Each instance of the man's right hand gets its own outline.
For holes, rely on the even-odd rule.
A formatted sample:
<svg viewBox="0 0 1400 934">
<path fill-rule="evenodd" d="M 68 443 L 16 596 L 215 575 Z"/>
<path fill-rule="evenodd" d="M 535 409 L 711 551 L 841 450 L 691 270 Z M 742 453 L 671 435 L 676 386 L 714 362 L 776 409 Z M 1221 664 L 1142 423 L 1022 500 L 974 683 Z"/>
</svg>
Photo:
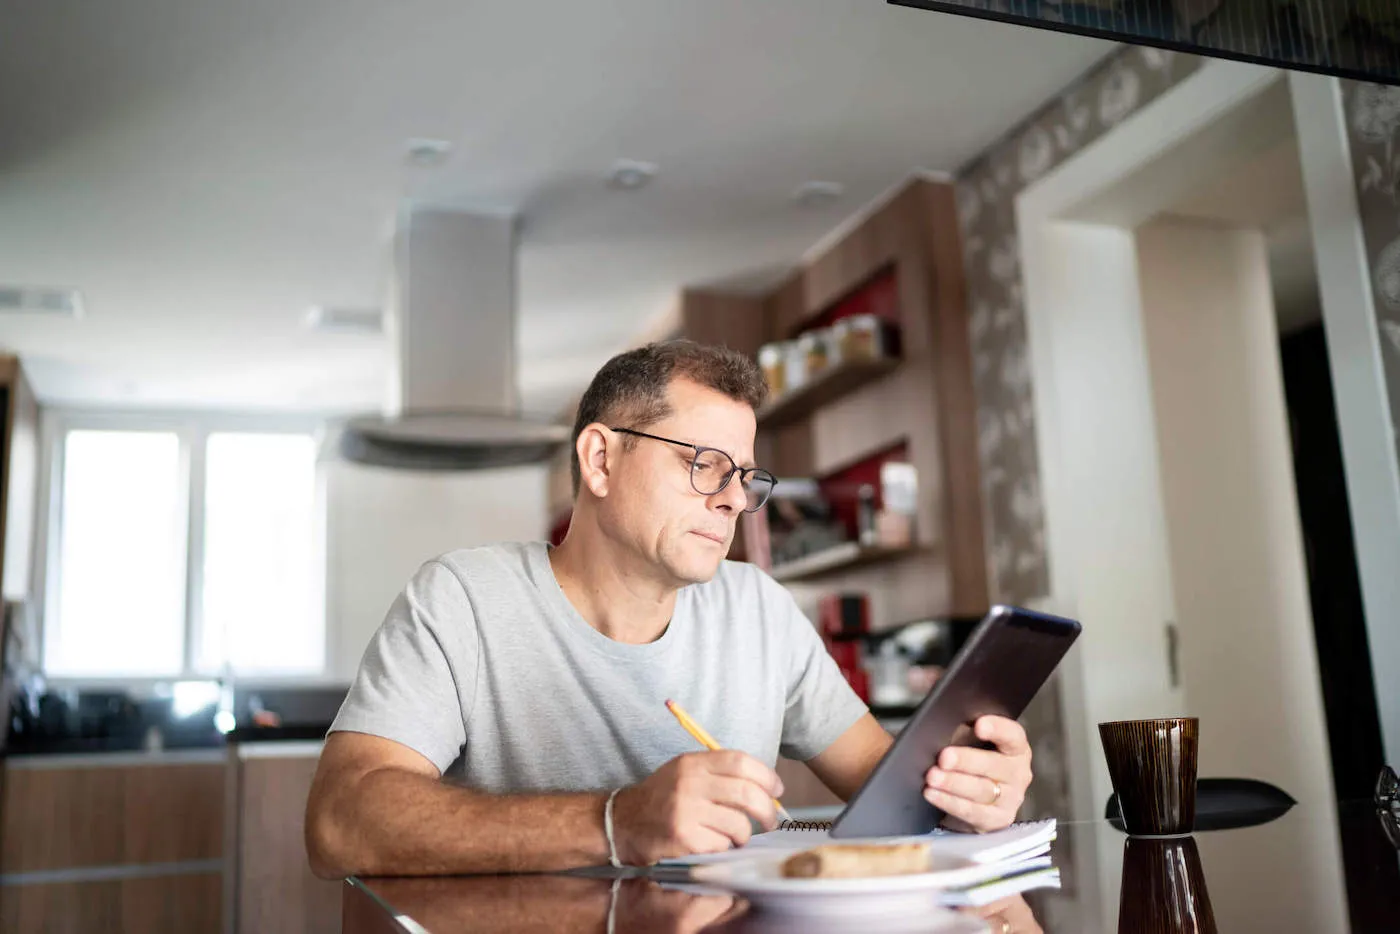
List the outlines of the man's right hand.
<svg viewBox="0 0 1400 934">
<path fill-rule="evenodd" d="M 782 784 L 774 770 L 743 752 L 723 750 L 685 754 L 668 762 L 642 782 L 619 791 L 614 803 L 614 838 L 621 861 L 633 865 L 651 865 L 663 859 L 724 850 L 747 843 L 751 833 L 751 817 L 769 831 L 778 825 L 773 799 L 782 793 Z"/>
</svg>

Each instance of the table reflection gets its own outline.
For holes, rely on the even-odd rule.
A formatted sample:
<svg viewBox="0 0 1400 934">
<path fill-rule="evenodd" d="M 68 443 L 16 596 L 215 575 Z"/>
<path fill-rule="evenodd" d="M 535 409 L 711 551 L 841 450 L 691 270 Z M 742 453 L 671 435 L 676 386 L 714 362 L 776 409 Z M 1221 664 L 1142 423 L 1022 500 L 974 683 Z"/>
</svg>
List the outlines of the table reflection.
<svg viewBox="0 0 1400 934">
<path fill-rule="evenodd" d="M 372 879 L 357 883 L 394 915 L 406 916 L 431 933 L 471 930 L 475 934 L 541 934 L 565 931 L 591 931 L 630 934 L 646 931 L 664 934 L 688 934 L 725 925 L 748 910 L 747 902 L 732 895 L 678 890 L 645 878 L 612 879 L 535 874 L 490 876 Z M 347 895 L 347 929 L 351 928 L 349 914 L 363 915 L 374 909 Z"/>
<path fill-rule="evenodd" d="M 1320 875 L 1310 861 L 1291 847 L 1300 826 L 1311 826 L 1306 803 L 1267 824 L 1169 839 L 1130 838 L 1103 821 L 1064 821 L 1052 855 L 1065 878 L 1064 888 L 1032 891 L 957 912 L 934 904 L 914 916 L 880 913 L 878 909 L 846 916 L 788 917 L 715 889 L 628 873 L 618 879 L 606 868 L 575 874 L 356 880 L 345 901 L 345 930 L 354 934 L 386 932 L 586 932 L 602 934 L 641 932 L 706 932 L 710 934 L 950 934 L 1064 934 L 1094 932 L 1199 934 L 1235 930 L 1308 931 L 1393 932 L 1400 929 L 1400 857 L 1383 831 L 1373 802 L 1330 807 L 1339 820 L 1342 858 Z"/>
<path fill-rule="evenodd" d="M 1215 934 L 1216 926 L 1196 841 L 1189 837 L 1172 839 L 1129 838 L 1124 844 L 1118 927 L 1119 934 L 1156 934 L 1160 932 L 1179 932 L 1183 934 Z"/>
<path fill-rule="evenodd" d="M 540 934 L 565 931 L 602 932 L 606 934 L 698 934 L 783 934 L 805 932 L 828 934 L 975 934 L 986 930 L 995 934 L 1044 934 L 1027 900 L 1017 894 L 977 908 L 947 909 L 930 902 L 928 910 L 915 915 L 864 914 L 850 917 L 791 916 L 754 910 L 746 900 L 717 890 L 638 877 L 611 879 L 579 876 L 519 875 L 406 879 L 368 879 L 357 883 L 359 894 L 346 897 L 346 931 L 378 931 L 363 919 L 370 913 L 406 917 L 433 934 L 471 930 L 475 934 Z"/>
</svg>

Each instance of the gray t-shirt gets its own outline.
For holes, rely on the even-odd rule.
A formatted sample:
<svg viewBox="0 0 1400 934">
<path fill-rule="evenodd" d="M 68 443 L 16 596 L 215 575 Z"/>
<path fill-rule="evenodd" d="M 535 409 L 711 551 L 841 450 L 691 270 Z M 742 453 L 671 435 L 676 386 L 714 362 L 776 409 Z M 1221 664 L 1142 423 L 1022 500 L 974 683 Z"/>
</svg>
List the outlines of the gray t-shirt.
<svg viewBox="0 0 1400 934">
<path fill-rule="evenodd" d="M 816 756 L 867 712 L 786 590 L 753 565 L 725 562 L 714 580 L 681 589 L 671 623 L 657 641 L 639 646 L 613 641 L 590 626 L 567 600 L 554 577 L 545 543 L 498 545 L 452 552 L 424 564 L 395 601 L 364 655 L 358 674 L 331 729 L 376 734 L 412 748 L 434 763 L 447 779 L 490 793 L 600 790 L 635 783 L 675 756 L 701 748 L 663 706 L 673 698 L 720 743 L 773 765 L 778 754 L 802 760 Z"/>
</svg>

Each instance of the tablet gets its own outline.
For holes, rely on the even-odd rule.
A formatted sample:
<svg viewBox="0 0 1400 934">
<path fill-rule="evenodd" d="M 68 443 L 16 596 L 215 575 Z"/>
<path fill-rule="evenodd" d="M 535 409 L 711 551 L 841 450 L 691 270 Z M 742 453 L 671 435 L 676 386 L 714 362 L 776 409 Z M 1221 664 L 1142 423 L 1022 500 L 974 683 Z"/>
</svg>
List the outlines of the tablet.
<svg viewBox="0 0 1400 934">
<path fill-rule="evenodd" d="M 922 834 L 937 828 L 945 813 L 924 799 L 925 775 L 947 745 L 987 746 L 974 736 L 972 724 L 986 714 L 1017 719 L 1059 663 L 1082 630 L 1078 621 L 1013 607 L 995 606 L 976 628 L 888 750 L 831 826 L 830 834 L 834 839 Z"/>
</svg>

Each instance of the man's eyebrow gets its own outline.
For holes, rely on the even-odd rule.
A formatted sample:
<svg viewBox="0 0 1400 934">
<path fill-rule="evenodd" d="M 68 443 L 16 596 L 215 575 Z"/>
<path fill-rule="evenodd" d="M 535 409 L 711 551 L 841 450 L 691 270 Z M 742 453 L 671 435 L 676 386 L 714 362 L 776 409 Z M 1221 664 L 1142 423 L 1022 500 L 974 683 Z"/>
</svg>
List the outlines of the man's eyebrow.
<svg viewBox="0 0 1400 934">
<path fill-rule="evenodd" d="M 737 465 L 742 468 L 747 469 L 752 468 L 757 466 L 755 461 L 751 457 L 745 461 L 740 461 L 736 459 L 728 452 L 720 448 L 708 445 L 697 445 L 699 448 L 713 450 L 723 453 L 731 459 Z"/>
</svg>

